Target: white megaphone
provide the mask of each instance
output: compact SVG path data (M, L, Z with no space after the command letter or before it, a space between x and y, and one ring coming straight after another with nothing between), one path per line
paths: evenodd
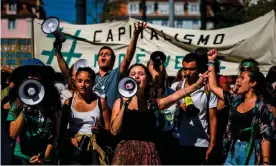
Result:
M138 85L137 84L135 79L134 81L134 79L130 77L126 77L124 78L119 82L118 86L118 90L121 96L128 98L132 97L136 94L138 89Z
M33 79L27 79L20 85L18 93L19 97L19 98L24 104L29 105L36 105L40 103L43 99L45 95L45 89L43 85L37 80Z
M66 41L66 39L63 33L59 30L58 29L60 24L58 18L54 17L49 17L47 18L43 21L43 22L41 26L42 31L46 34L53 34L55 36L56 40L56 42L61 43Z
M84 59L81 59L77 60L74 64L74 70L76 71L80 68L89 67L88 62L88 61Z

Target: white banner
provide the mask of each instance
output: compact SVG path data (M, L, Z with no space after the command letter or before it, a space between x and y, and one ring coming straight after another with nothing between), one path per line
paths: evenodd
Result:
M200 30L193 30L165 27L149 24L140 36L137 44L137 48L132 63L141 63L146 64L152 52L157 50L162 51L167 55L167 60L165 64L167 71L170 76L176 76L177 71L182 67L181 63L184 56L198 47L217 48L220 56L226 57L221 63L221 74L228 75L236 75L239 62L243 59L251 57L257 60L260 64L261 71L266 73L271 66L276 64L276 37L275 14L273 10L265 15L247 23L228 28L204 31ZM134 27L134 18L129 20L107 23L88 25L77 25L61 22L60 29L68 35L65 43L63 44L62 53L67 63L71 66L74 62L80 58L88 60L94 70L98 72L97 58L97 54L100 48L105 45L110 46L114 51L117 57L116 62L114 67L118 67L124 56L131 38ZM42 20L34 20L34 35L35 57L40 59L47 64L52 66L56 71L60 71L58 65L53 48L54 36L44 34L41 30L41 26Z

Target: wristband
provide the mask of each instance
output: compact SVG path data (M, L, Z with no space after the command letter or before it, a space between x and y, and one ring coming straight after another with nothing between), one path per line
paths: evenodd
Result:
M210 66L214 66L215 64L215 62L213 61L209 61L207 65Z

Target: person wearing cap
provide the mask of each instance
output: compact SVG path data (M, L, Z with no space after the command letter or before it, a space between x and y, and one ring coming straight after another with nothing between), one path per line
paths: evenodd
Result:
M14 152L14 157L13 164L19 165L24 164L42 164L46 161L50 161L53 160L53 151L58 139L59 135L60 112L61 106L58 92L54 85L55 73L52 67L46 65L38 59L29 59L21 61L21 66L13 70L12 75L12 82L14 82L17 93L18 94L19 87L27 80L37 80L41 83L45 90L44 94L37 94L34 98L41 100L39 103L22 103L25 94L21 94L21 98L17 97L8 114L7 121L10 121L9 135L11 139L16 140Z
M193 102L194 108L192 111L196 113L192 115L186 110L186 104L184 99L182 99L181 109L180 126L180 136L179 140L180 150L180 164L186 164L190 165L194 164L199 165L207 162L213 149L214 149L216 142L216 127L217 121L216 116L217 98L214 94L209 92L207 86L204 86L191 94L190 96ZM196 53L189 53L182 59L182 65L184 69L186 79L182 80L177 87L184 88L190 87L199 77L203 71L207 71L207 63L202 63L202 61Z
M123 75L125 75L128 68L133 58L135 51L139 35L146 27L146 23L140 22L134 24L134 30L132 39L129 45L127 50L126 55L118 68L113 69L116 57L113 51L110 47L106 46L104 46L99 50L98 57L99 72L97 73L94 88L93 88L96 93L101 97L106 98L109 109L110 110L112 110L113 105L117 97L119 97L118 88L117 86L119 82ZM59 64L61 70L64 75L69 76L69 69L61 54L61 46L57 46L59 47L56 47L56 53Z

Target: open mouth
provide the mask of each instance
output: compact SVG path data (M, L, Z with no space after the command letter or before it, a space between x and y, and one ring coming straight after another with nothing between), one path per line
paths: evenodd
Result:
M137 85L140 85L141 83L141 82L136 80Z

